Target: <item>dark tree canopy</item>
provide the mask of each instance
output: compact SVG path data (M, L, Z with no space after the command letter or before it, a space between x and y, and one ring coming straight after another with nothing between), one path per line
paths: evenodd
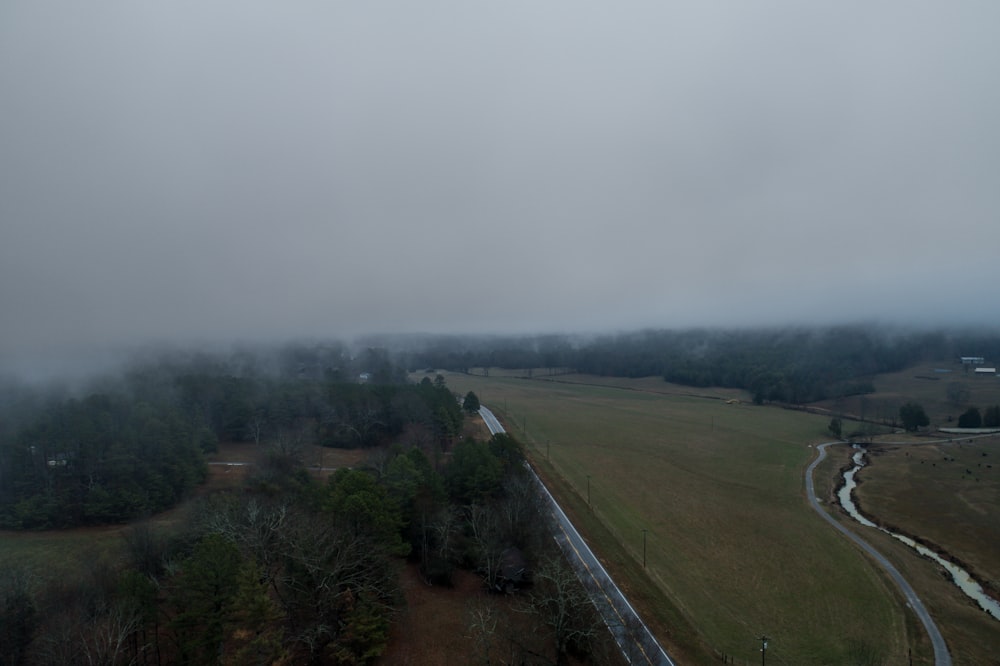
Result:
M986 408L983 413L982 425L985 427L1000 427L1000 405L995 405Z
M0 468L8 472L0 477L0 525L16 528L46 528L98 523L120 522L169 508L201 481L207 473L202 451L216 441L200 419L167 402L150 403L125 395L95 393L81 400L71 399L50 405L10 439L0 444Z
M535 485L525 470L522 444L507 434L483 442L462 437L463 408L440 375L405 384L391 358L373 347L358 360L298 346L267 362L244 353L225 359L202 355L134 370L124 379L78 395L34 396L0 403L0 524L23 528L126 521L170 506L185 496L206 472L204 455L223 441L270 451L238 489L223 489L195 498L180 520L161 532L139 523L125 532L124 557L102 569L91 584L63 576L41 595L0 571L0 661L15 663L265 663L372 664L386 651L391 619L401 606L397 567L408 557L428 582L448 583L456 567L478 572L488 590L510 589L531 583L524 575L554 547ZM519 636L510 645L516 663L557 663L569 651L582 660L591 643L566 639L560 606L538 605L540 631ZM306 470L300 453L305 444L372 448L366 464L338 470L325 483ZM478 407L478 397L470 392L463 403Z
M770 401L801 403L874 392L873 375L896 371L923 360L953 358L967 354L970 348L986 356L1000 356L1000 337L989 333L897 330L860 325L823 328L799 327L732 330L720 329L654 330L592 338L566 336L478 337L445 336L425 341L423 348L406 353L406 362L412 367L435 367L466 373L475 367L486 373L490 367L522 370L529 377L535 369L628 377L662 376L666 381L691 386L723 386L748 390L759 404Z
M32 410L14 414L0 413L0 527L34 529L123 522L171 508L205 478L207 471L204 454L215 450L219 442L249 442L272 449L271 462L278 466L296 465L306 444L354 449L385 445L408 429L417 429L436 446L446 447L460 432L465 414L442 377L413 385L399 380L404 373L392 364L386 351L370 347L355 367L372 369L370 381L362 382L357 372L324 364L346 362L342 354L330 355L321 348L295 348L270 360L279 370L267 372L258 369L265 362L245 353L226 359L202 355L136 367L122 380L82 397L37 400ZM19 405L29 401L17 396Z
M463 402L463 409L467 412L471 414L477 413L481 407L479 399L475 393L470 390L466 395Z
M899 408L899 416L905 430L910 432L915 431L922 427L929 425L929 419L921 405L913 402L907 402Z
M964 413L959 416L958 422L958 426L964 428L980 428L983 424L982 415L977 407L969 407Z

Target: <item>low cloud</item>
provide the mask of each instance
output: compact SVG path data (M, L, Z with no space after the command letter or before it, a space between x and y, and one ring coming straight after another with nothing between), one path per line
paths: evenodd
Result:
M997 23L1000 9L989 4L840 3L827 8L791 2L642 3L584 7L576 3L293 5L258 2L45 4L16 0L0 10L0 83L6 102L0 121L0 356L10 359L150 342L350 336L368 332L517 332L615 330L644 326L772 324L875 319L910 323L995 322L1000 160Z

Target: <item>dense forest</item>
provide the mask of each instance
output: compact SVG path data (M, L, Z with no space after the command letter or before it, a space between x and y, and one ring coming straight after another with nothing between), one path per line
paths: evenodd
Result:
M205 477L204 454L215 450L219 441L266 443L285 456L292 456L308 444L347 448L373 447L411 430L411 438L420 437L440 443L450 441L461 426L462 412L452 393L440 383L405 384L403 374L390 365L384 353L372 352L360 362L373 369L363 373L351 371L352 381L346 381L347 366L320 366L317 354L278 373L240 365L246 358L225 359L202 357L138 366L121 378L100 382L82 396L41 397L30 391L8 392L0 433L0 528L47 528L126 521L170 508Z
M505 434L482 441L461 435L465 413L479 405L475 395L454 396L440 375L410 384L382 351L330 365L314 352L282 367L247 366L234 357L173 358L134 367L124 377L97 382L76 395L44 395L19 387L5 389L0 462L0 513L7 528L43 528L131 521L124 538L124 561L97 561L74 577L48 579L18 567L0 572L0 663L213 664L279 663L370 664L386 649L391 622L403 605L398 571L408 559L428 584L449 585L457 568L477 572L486 590L497 593L521 588L516 613L534 630L516 632L497 626L497 608L483 606L469 622L483 659L500 639L520 663L559 664L572 654L580 660L605 648L608 638L582 588L557 551L540 509L537 489L526 473L520 443ZM269 452L240 488L197 496L180 525L165 531L139 519L187 498L206 473L205 455L221 441L242 442ZM339 469L326 480L306 469L301 456L305 446L364 447L372 452L364 467Z
M462 372L490 367L631 377L662 376L666 381L691 386L719 386L745 389L753 394L755 401L801 403L872 392L871 378L879 373L896 371L920 361L941 361L967 355L1000 358L1000 335L990 331L928 331L859 325L822 328L654 330L616 335L589 337L560 336L459 338L449 337L423 339L404 353L405 363L412 367L433 367Z

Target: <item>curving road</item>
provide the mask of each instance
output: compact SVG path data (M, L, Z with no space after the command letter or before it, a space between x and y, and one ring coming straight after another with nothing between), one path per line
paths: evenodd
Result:
M533 470L528 467L543 496L550 506L557 531L555 538L560 547L574 569L629 663L672 666L676 665L658 643L572 524L564 512ZM492 435L505 432L499 421L489 409L481 406L479 412Z
M837 521L820 506L820 502L815 493L813 477L814 468L826 458L826 448L832 444L839 444L843 442L828 442L817 446L818 456L808 467L805 474L806 491L810 504L816 512L834 527L863 549L890 575L904 595L908 605L921 621L933 645L935 664L939 666L951 666L952 662L947 646L935 623L913 589L896 568L880 553L871 545L841 523Z

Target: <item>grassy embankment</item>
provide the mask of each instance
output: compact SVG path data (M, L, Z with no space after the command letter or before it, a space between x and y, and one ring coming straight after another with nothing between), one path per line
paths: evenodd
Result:
M803 469L815 454L811 444L828 440L826 417L724 401L732 392L712 391L709 398L694 396L689 388L669 387L659 380L611 381L580 377L558 377L559 382L529 381L492 374L491 378L455 374L446 376L449 386L461 393L472 390L505 421L506 427L528 443L531 455L624 588L635 598L668 646L682 656L682 663L699 663L719 653L753 661L759 656L759 636L769 635L769 664L907 663L907 650L913 648L914 663L928 663L929 649L920 631L912 626L894 589L860 552L816 517L803 498ZM641 567L645 528L647 568ZM588 485L592 510L587 507Z

